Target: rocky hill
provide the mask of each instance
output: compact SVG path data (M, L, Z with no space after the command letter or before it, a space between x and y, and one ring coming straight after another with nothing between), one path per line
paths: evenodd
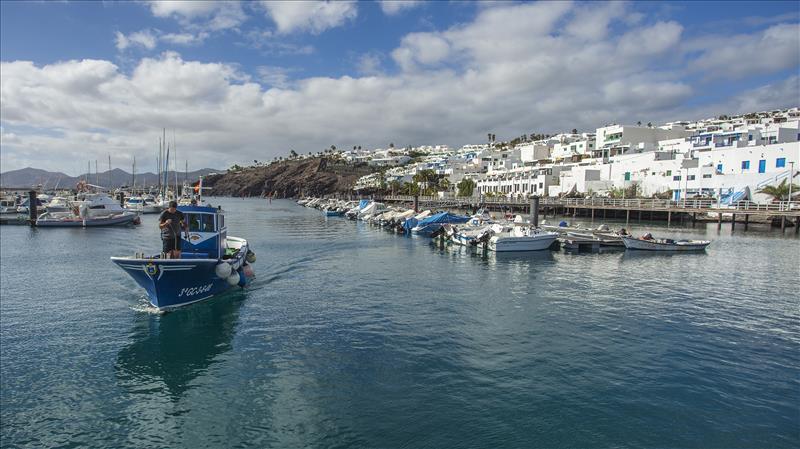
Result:
M208 176L204 181L204 186L212 187L210 194L217 196L254 196L273 195L277 198L286 198L304 195L323 195L335 193L349 193L358 178L373 171L372 167L340 163L328 158L311 158L313 159L289 160L273 163L267 166L248 167L222 174Z
M134 180L133 175L119 168L98 173L84 174L74 177L68 175L61 172L53 172L29 167L22 169L10 171L0 174L0 186L7 188L29 188L40 185L45 189L60 188L67 189L74 188L78 180L88 179L89 183L114 188L122 186L129 186L135 181L137 186L152 186L158 184L158 176L153 173L137 173ZM186 178L188 182L196 182L199 176L205 176L211 173L220 172L220 170L206 168L187 173L178 172L177 177L180 183ZM175 172L171 171L168 174L169 183L175 183Z

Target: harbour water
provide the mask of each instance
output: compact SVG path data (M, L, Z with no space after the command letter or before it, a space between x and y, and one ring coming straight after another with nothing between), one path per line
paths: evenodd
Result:
M255 282L249 288L163 315L152 313L141 290L108 257L160 249L156 216L145 216L140 227L121 229L39 229L7 226L0 231L0 441L3 447L346 447L551 448L565 447L796 448L800 444L800 241L793 233L717 230L715 224L669 230L632 224L633 232L714 240L708 250L700 254L602 253L475 254L462 248L438 247L423 239L395 235L341 218L329 218L288 201L212 199L225 207L230 234L247 238L257 255Z

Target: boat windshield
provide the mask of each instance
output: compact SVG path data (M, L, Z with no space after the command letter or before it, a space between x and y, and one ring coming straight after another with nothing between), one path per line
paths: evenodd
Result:
M190 214L186 214L190 232L215 232L214 221L214 214L188 213Z

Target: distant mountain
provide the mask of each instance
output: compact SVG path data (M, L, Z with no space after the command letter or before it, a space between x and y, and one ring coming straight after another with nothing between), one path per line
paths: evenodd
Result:
M0 173L0 185L4 188L28 188L41 185L44 189L61 188L74 188L78 181L86 179L91 184L114 188L122 186L130 186L134 180L131 174L119 168L97 174L81 175L77 177L72 177L60 172L53 172L29 167L22 169ZM206 168L186 173L182 172L177 172L178 182L182 183L185 177L190 182L196 182L200 176L206 176L211 173L222 173L226 171ZM136 174L135 182L137 186L153 186L158 184L158 175L149 173ZM170 171L167 176L171 185L175 182L175 172Z

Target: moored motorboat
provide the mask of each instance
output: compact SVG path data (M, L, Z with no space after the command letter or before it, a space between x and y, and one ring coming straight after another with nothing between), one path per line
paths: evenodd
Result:
M77 215L71 212L47 212L39 216L34 224L38 227L96 227L138 224L140 218L137 214L130 212L114 213L102 216Z
M255 262L255 254L250 250L246 239L228 236L222 209L205 206L181 206L177 209L182 212L188 225L189 238L182 236L182 253L180 259L165 259L162 255L148 256L141 254L129 257L112 257L111 260L130 275L146 291L152 305L161 310L165 310L204 300L237 286L243 287L254 277L250 263Z
M515 225L511 226L494 224L492 228L493 235L488 240L488 249L498 252L536 251L549 249L556 241L559 235L558 233L546 231L534 227Z
M621 237L626 249L636 250L657 251L700 251L704 250L712 242L707 240L686 240L658 239L654 238L649 233L639 238L628 236Z

